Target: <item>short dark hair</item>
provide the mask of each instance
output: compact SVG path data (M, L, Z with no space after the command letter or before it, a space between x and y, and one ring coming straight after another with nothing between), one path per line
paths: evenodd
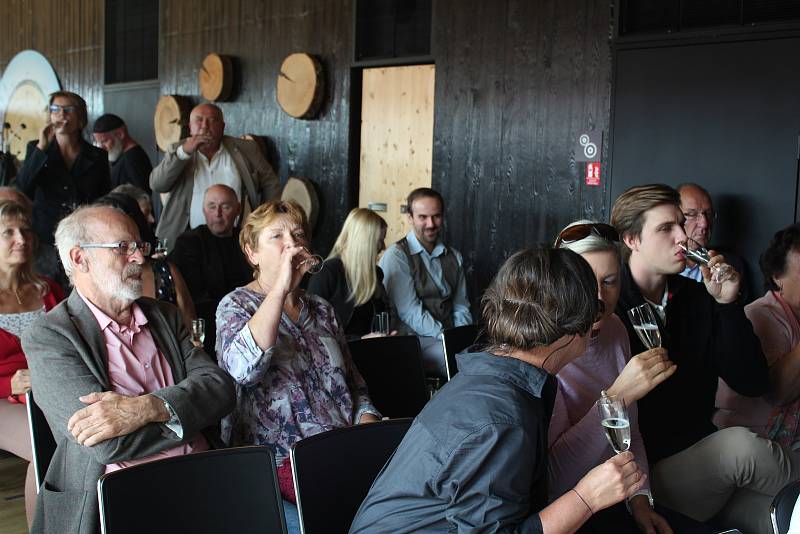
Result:
M442 195L437 191L431 188L425 187L414 189L407 197L407 205L408 213L412 215L412 206L413 202L421 198L435 198L439 200L442 211L444 213L445 205Z
M108 133L126 125L123 120L117 115L108 113L101 116L95 120L93 127L93 133Z
M650 184L630 188L621 194L614 203L611 213L611 225L619 232L623 260L627 261L630 255L630 250L624 242L624 236L630 236L640 238L645 220L645 214L650 210L661 205L668 204L680 207L680 195L676 190L666 184Z
M775 291L781 290L774 279L781 276L785 273L787 257L790 251L795 250L800 251L800 223L795 223L775 233L766 250L761 254L759 263L763 276L765 289Z
M79 124L79 129L82 130L88 125L88 116L87 105L84 99L79 95L75 93L66 91L58 91L50 94L49 99L48 106L53 104L55 98L60 97L69 100L76 108Z
M596 278L589 264L579 255L569 250L540 246L516 252L502 265L481 300L486 333L490 350L530 350L536 347L549 345L566 335L582 335L587 333L596 319L599 308Z

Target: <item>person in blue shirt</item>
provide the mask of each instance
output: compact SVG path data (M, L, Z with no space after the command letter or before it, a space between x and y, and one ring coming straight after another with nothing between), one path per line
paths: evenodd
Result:
M629 451L616 455L588 472L574 487L548 505L547 486L548 428L556 392L555 373L584 352L592 323L602 314L595 277L588 263L573 251L543 247L518 252L504 263L482 299L487 345L482 351L458 354L459 373L438 392L413 422L402 442L376 479L351 526L350 533L463 532L573 533L594 513L619 502L639 491L646 479ZM598 423L596 439L605 439Z
M384 286L398 317L397 331L402 335L412 334L419 336L427 373L442 377L447 377L442 345L440 338L443 329L471 324L472 320L466 289L462 256L457 250L444 244L440 236L444 221L444 201L440 193L430 188L418 188L410 193L407 200L408 211L407 216L412 229L406 236L387 249L379 263L384 275Z

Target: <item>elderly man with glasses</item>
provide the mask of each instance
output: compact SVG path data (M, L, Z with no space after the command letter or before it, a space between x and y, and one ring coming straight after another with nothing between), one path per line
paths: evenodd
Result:
M102 474L142 462L223 446L213 426L234 407L233 381L201 349L194 346L176 308L170 304L142 297L142 264L151 244L140 241L136 225L127 215L111 207L83 207L60 221L55 236L58 252L75 290L66 300L31 326L22 340L30 368L32 388L54 434L57 446L40 492L32 532L98 532L99 520L95 483Z
M700 248L712 248L711 243L713 229L718 216L714 208L710 194L706 189L695 183L684 183L677 187L681 201L680 208L685 218L684 229L688 239L687 246L693 250ZM723 250L726 261L740 274L739 300L744 304L749 303L752 299L745 262L737 255L728 250ZM681 275L699 282L703 281L702 273L698 264L687 258L686 266Z

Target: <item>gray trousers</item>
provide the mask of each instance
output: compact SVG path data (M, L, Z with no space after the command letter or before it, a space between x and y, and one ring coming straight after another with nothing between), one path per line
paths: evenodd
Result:
M715 432L692 446L651 466L651 486L654 497L660 504L703 522L711 520L714 524L727 528L737 528L745 534L772 534L768 508L774 496L785 484L800 478L800 456L773 441L760 437L743 427L732 427Z

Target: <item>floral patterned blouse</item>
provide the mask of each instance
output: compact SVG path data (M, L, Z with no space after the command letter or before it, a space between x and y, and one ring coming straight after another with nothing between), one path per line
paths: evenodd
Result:
M319 297L311 295L300 297L303 304L297 325L284 312L281 317L276 344L265 351L257 345L247 324L264 299L264 295L242 286L225 296L217 308L217 352L220 366L232 376L236 383L237 402L234 411L221 421L222 439L231 446L248 445L267 445L275 452L278 465L288 458L291 445L298 440L326 431L355 424L364 413L379 414L369 399L366 384L351 359L343 331L337 322L332 306Z

